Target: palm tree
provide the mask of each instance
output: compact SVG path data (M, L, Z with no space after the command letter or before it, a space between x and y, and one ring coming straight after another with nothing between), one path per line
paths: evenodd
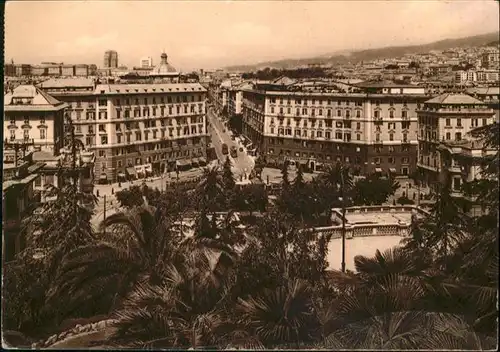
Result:
M429 249L434 260L441 261L443 266L446 260L461 243L466 238L466 232L470 225L469 217L462 211L463 208L456 198L451 197L449 184L435 186L435 202L429 211L430 215L420 219L413 219L414 222L413 227L414 231L411 237L405 241L406 249L415 248Z
M156 285L145 284L137 286L135 290L129 295L122 309L116 312L114 316L117 320L115 331L109 341L117 346L160 348L170 347L181 348L213 347L226 343L224 337L227 333L225 327L227 318L224 307L227 303L229 287L232 281L231 267L221 262L221 254L208 249L204 249L186 253L178 263L168 265L164 273L162 282Z
M78 248L63 258L53 287L49 294L49 301L53 302L63 297L69 301L64 307L69 314L76 313L85 314L78 309L84 307L98 306L101 314L109 312L111 308L119 304L121 300L137 283L144 282L155 283L161 281L165 266L176 258L182 238L178 232L173 230L172 220L164 218L159 210L149 206L135 207L128 212L113 214L101 223L101 228L115 228L121 225L121 230L126 229L122 235L127 239L120 243L103 238L99 241ZM90 302L101 302L100 306Z
M224 180L218 167L205 168L203 177L196 190L197 195L198 213L195 220L194 233L192 237L185 241L192 246L205 246L225 252L226 255L231 257L235 254L232 246L238 242L232 230L232 224L233 212L230 211L223 215L222 225L220 220L221 214L216 213L226 204L226 193Z
M258 295L244 299L239 298L236 310L240 317L238 324L241 330L247 330L261 342L265 347L290 346L298 347L302 344L310 343L316 339L320 330L319 321L313 309L310 288L306 282L299 280L293 280L273 289L265 289Z
M496 342L494 338L475 333L467 323L459 316L450 314L432 313L420 311L402 311L400 312L392 312L382 315L373 316L365 320L349 324L337 330L326 338L318 347L330 349L334 348L340 349L399 350L411 349L440 350L456 349L463 350L486 350L494 348Z

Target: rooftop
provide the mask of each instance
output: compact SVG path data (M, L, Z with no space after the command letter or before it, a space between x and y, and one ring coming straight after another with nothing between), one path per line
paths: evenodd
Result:
M456 93L444 93L425 102L427 104L436 104L459 105L483 105L483 102L471 96L466 94Z
M60 101L33 85L20 85L15 88L7 92L4 96L4 105L6 111L45 110L60 110L68 105Z
M418 85L406 83L398 83L393 81L387 80L383 80L381 81L366 81L354 84L352 85L362 88L420 88Z
M70 78L62 79L58 78L52 79L47 80L39 84L39 87L43 89L58 88L65 88L69 87L74 88L86 88L93 87L94 83L93 79L87 78L78 78Z
M206 90L200 83L169 83L165 84L101 84L96 87L96 93L101 94L133 94L156 93L162 93L201 92L206 92Z
M483 95L500 95L500 87L478 87L476 88L471 88L467 89L467 93L474 95L474 94Z

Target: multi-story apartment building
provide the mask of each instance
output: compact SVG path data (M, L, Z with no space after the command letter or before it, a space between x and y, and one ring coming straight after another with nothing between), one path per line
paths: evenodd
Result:
M489 107L493 109L495 113L495 121L500 124L500 87L478 87L476 88L470 88L466 90L466 93L482 101Z
M418 120L418 160L417 165L420 172L424 178L424 184L430 185L440 180L439 176L444 166L442 162L438 147L442 144L446 146L461 145L471 150L472 146L467 147L467 135L474 128L492 123L494 120L494 111L480 100L465 94L458 94L446 93L424 102L422 109L417 110ZM476 173L471 171L472 178Z
M500 58L500 53L499 49L495 49L490 51L489 51L482 54L481 66L484 68L489 69L497 69L499 68Z
M133 177L154 172L158 173L180 167L185 167L195 163L200 164L206 163L207 130L206 125L206 90L198 84L167 83L169 84L129 84L97 85L95 92L96 119L94 125L87 126L87 135L95 136L95 142L91 148L96 154L95 171L96 177L100 179L115 180L126 177L127 174Z
M69 115L75 127L75 135L81 141L85 148L89 149L96 144L93 128L96 120L95 82L91 79L85 78L74 78L70 79L50 79L39 84L39 88L46 92L57 99L68 104L66 111ZM89 133L89 126L92 126L91 133Z
M77 64L79 65L75 65L75 71L74 75L77 76L86 77L90 75L89 65L83 64Z
M243 103L242 105L243 97L243 89L251 89L252 85L244 82L234 86L228 90L228 112L229 120L231 128L242 134L242 121Z
M117 68L118 66L118 54L116 51L112 50L109 50L104 53L104 57L103 68Z
M463 204L464 210L468 211L473 215L481 215L483 212L481 208L476 202L475 197L464 194L463 184L481 179L483 176L480 161L482 157L495 155L497 151L490 147L486 147L483 142L475 139L467 134L464 139L458 140L449 140L441 141L437 148L439 156L439 165L441 165L438 176L440 183L450 186L451 196L465 200Z
M270 163L279 164L286 159L304 164L311 170L321 169L322 165L340 161L350 165L359 174L386 173L409 175L416 168L417 130L417 120L416 111L424 101L428 99L421 88L409 85L365 84L361 87L368 93L339 93L320 91L298 91L292 87L288 90L284 90L283 86L258 86L243 91L243 133L251 139L261 155Z
M500 80L500 74L498 70L482 70L477 72L477 81L482 82L497 82L497 84Z
M64 144L64 110L68 105L56 99L35 86L29 85L21 85L7 92L4 96L4 135L9 143L15 145L26 142L30 142L29 150L45 150L57 155ZM4 152L7 158L11 153L6 150Z
M467 82L476 82L478 79L478 72L471 70L467 70L469 71L460 70L462 71L457 71L456 70L454 79L456 83L460 83L459 84Z

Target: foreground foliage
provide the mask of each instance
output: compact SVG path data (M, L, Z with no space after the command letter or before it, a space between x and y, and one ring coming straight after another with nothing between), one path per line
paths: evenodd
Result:
M185 201L182 191L162 192L139 188L129 192L136 195L120 212L106 219L97 234L87 225L89 213L83 207L64 212L69 203L62 198L35 223L46 236L29 229L32 246L4 268L4 324L11 330L17 330L31 336L44 336L39 327L47 326L53 330L65 319L104 315L117 320L112 336L101 344L115 347L162 348L264 349L270 348L383 349L488 349L496 347L498 264L498 238L496 213L491 212L477 218L470 218L450 194L447 187L436 188L435 203L427 218L413 221L412 235L400 247L381 252L376 250L373 257L355 257L356 272L328 271L326 259L329 238L305 229L334 207L371 198L376 205L397 187L391 180L368 179L359 186L346 168L336 165L314 182L305 184L301 168L293 181L288 180L288 169L284 169L283 188L275 208L269 210L253 227L238 228L233 222L231 207L240 206L237 186L230 181L230 167L207 169L195 192ZM367 195L366 185L386 184L377 196ZM66 232L43 225L58 218ZM498 185L487 183L492 192L498 192ZM71 201L77 195L63 190ZM41 247L45 256L34 256ZM294 198L301 201L300 206L293 205Z

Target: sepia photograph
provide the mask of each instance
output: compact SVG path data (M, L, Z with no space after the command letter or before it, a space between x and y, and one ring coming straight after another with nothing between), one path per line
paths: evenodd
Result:
M2 294L1 333L3 349L264 350L498 350L500 76L500 2L495 0L309 0L173 0L19 1L4 2L4 61L2 207Z

